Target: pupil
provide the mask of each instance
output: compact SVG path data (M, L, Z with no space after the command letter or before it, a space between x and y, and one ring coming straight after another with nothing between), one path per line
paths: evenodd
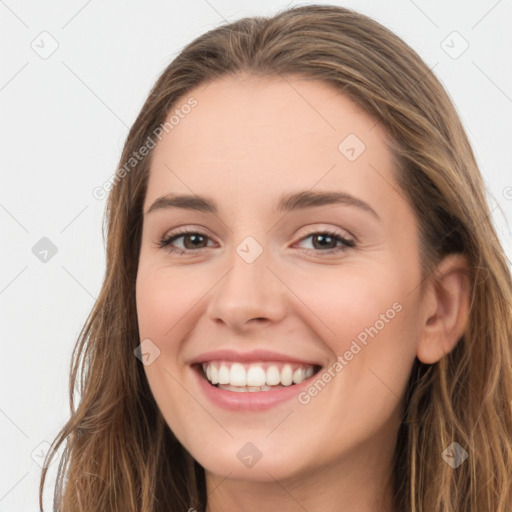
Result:
M317 235L316 240L323 239L330 239L332 242L333 238L329 235L323 235L319 234L321 235ZM323 244L321 244L321 247L325 247L325 245Z
M197 244L194 244L193 240L196 240L196 242L198 238L205 238L201 235L187 235L189 236L185 237L185 240L189 239L192 240L192 248L197 247Z

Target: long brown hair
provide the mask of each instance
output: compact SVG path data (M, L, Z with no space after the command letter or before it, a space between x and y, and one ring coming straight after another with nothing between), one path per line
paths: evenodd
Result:
M147 185L150 154L125 172L118 172L167 119L171 109L197 86L227 75L244 72L262 76L298 75L331 84L380 122L392 137L398 184L415 211L420 226L422 274L426 279L444 255L464 252L471 266L470 314L466 331L453 350L436 363L427 366L416 359L411 372L394 458L395 510L402 512L460 512L467 511L510 512L512 508L512 281L506 258L494 228L486 198L485 186L460 119L444 88L423 61L405 42L374 20L346 8L324 5L308 5L285 10L272 17L243 18L205 33L184 48L159 77L127 137L114 186L107 200L104 228L107 232L106 273L101 291L75 345L70 378L70 418L51 445L56 449L66 441L54 493L54 511L63 512L204 510L207 499L204 470L178 442L157 407L134 349L140 344L135 299L135 286L142 229L142 208ZM443 460L441 454L454 440L469 453L468 459L454 470ZM42 471L39 499L41 509L46 469ZM76 410L73 398L78 387L81 398ZM48 466L54 454L49 453L45 462Z

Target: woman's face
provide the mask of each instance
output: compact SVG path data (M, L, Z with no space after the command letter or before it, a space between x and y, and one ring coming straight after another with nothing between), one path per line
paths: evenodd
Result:
M136 286L138 321L147 378L156 401L170 428L190 454L210 473L235 479L259 481L303 477L331 468L344 468L366 475L391 459L400 418L399 411L416 352L420 301L419 291L420 273L416 218L393 177L394 165L382 128L356 105L326 84L299 78L258 79L246 76L221 79L197 88L175 105L178 110L192 95L198 105L181 110L154 150L144 210L142 243ZM221 388L208 383L199 363L205 363L211 380L230 381ZM174 237L168 246L160 247L160 241ZM179 230L191 231L189 235L176 235ZM250 390L243 386L249 377Z

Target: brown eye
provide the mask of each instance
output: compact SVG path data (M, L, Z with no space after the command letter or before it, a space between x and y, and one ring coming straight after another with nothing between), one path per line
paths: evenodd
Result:
M161 240L158 244L160 248L169 247L171 252L177 252L182 253L199 249L206 248L205 242L210 238L203 233L192 231L182 231L184 232L175 233ZM183 247L172 247L175 241L183 238Z
M355 247L355 243L353 240L345 238L341 233L326 231L310 233L309 235L301 239L301 242L310 238L312 239L313 245L313 249L304 248L304 251L308 253L313 252L316 254L328 254L341 252L347 250L347 248L351 248ZM336 244L341 243L341 246Z

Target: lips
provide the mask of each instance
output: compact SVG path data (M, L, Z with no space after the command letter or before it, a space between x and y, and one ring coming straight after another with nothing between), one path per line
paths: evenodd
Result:
M322 365L312 360L301 360L295 357L271 351L261 350L255 350L243 353L225 349L205 353L194 359L191 364L208 387L232 393L243 392L250 394L273 394L281 388L294 387L309 379L321 369Z
M233 386L229 384L224 385L220 384L213 385L208 379L200 363L195 363L191 365L192 373L200 393L213 404L223 409L242 412L253 412L269 410L282 404L297 399L298 395L311 385L312 380L315 378L315 374L299 383L293 383L287 386L281 384L270 386L266 385L260 386ZM232 362L233 366L242 363ZM286 367L291 363L285 363ZM315 366L315 368L321 368L321 366Z

